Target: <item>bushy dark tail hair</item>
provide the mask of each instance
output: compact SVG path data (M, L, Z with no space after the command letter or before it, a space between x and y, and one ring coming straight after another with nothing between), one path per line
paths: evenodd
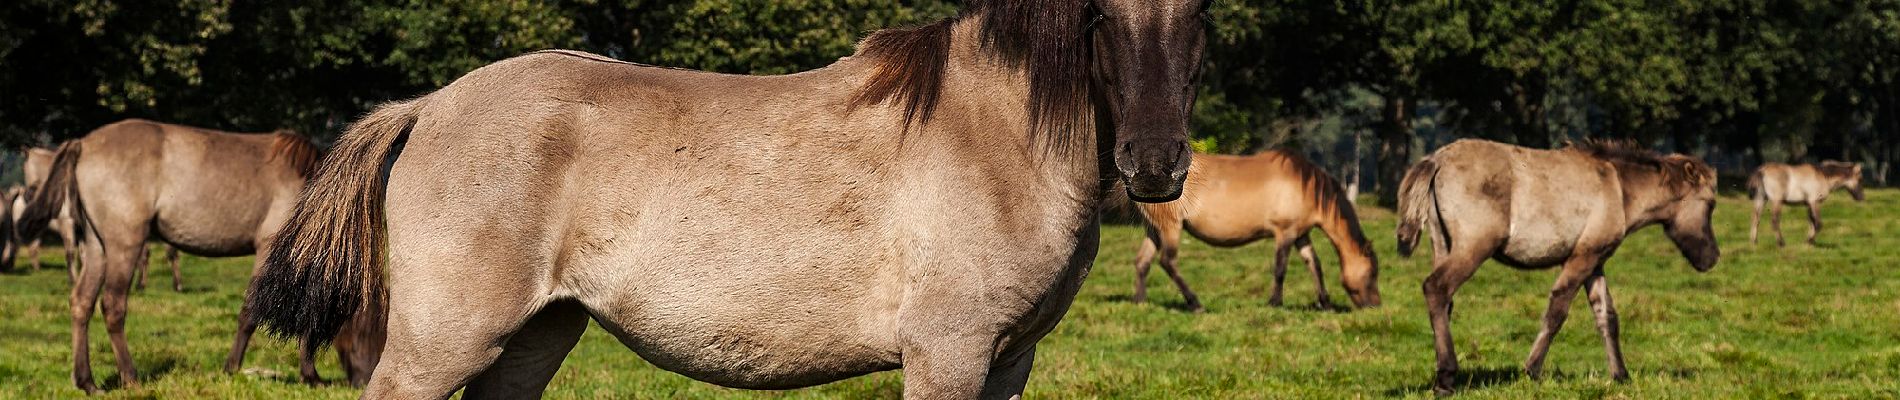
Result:
M1433 160L1428 157L1412 167L1407 171L1399 187L1398 212L1399 222L1396 230L1398 250L1400 257L1409 257L1416 247L1420 231L1427 226L1437 224L1438 213L1435 194L1435 182L1438 168Z
M72 140L61 145L47 179L36 192L27 194L28 198L26 209L16 223L13 234L16 240L23 238L35 238L43 236L51 220L57 217L61 209L69 200L73 202L76 210L80 210L76 181L76 166L81 156L82 145L79 140Z
M342 326L359 312L380 312L387 295L382 270L386 232L383 206L388 166L399 153L415 120L420 100L386 104L353 124L324 160L301 193L295 209L281 230L273 237L262 269L253 281L248 298L258 322L277 336L302 338L317 346L334 338Z

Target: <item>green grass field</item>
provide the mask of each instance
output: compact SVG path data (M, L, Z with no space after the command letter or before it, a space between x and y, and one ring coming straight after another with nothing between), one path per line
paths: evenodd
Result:
M1459 293L1454 329L1465 372L1462 398L1900 398L1900 236L1900 190L1875 190L1858 205L1841 195L1823 210L1828 225L1818 248L1801 243L1806 224L1802 209L1789 210L1783 227L1793 244L1784 249L1746 243L1748 205L1739 198L1724 198L1715 216L1724 258L1709 274L1694 273L1654 226L1630 238L1608 265L1608 276L1622 318L1624 350L1634 380L1619 384L1607 380L1603 351L1585 302L1578 300L1546 363L1551 378L1531 382L1517 372L1538 327L1554 271L1518 271L1490 262ZM1383 308L1342 314L1312 309L1311 279L1297 261L1288 271L1287 309L1265 306L1269 247L1260 243L1236 249L1215 249L1190 240L1181 253L1182 271L1207 305L1206 315L1179 312L1180 296L1158 271L1150 282L1151 304L1130 304L1133 254L1141 229L1125 225L1107 225L1100 258L1082 293L1060 327L1042 342L1029 390L1030 398L1428 398L1432 363L1431 336L1418 287L1428 270L1429 254L1400 260L1393 252L1391 212L1368 208L1363 214L1382 261ZM244 374L231 377L220 373L251 259L186 258L185 293L170 292L168 273L154 268L152 287L133 296L127 331L144 385L119 389L102 323L95 318L91 353L109 398L354 398L358 393L346 387L308 388L295 383L295 354L288 343L264 338L255 343ZM0 399L70 398L82 396L69 382L67 283L56 251L46 251L49 270L0 275ZM597 328L588 333L551 386L549 398L897 398L902 391L899 373L887 372L803 390L763 393L725 389L655 369ZM1320 250L1336 301L1345 302L1330 246ZM341 377L333 353L326 353L320 367L327 378Z

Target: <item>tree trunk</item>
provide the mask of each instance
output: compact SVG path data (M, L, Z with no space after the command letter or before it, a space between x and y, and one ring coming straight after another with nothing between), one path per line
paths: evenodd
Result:
M1414 134L1411 119L1414 114L1415 105L1411 97L1400 94L1387 94L1377 131L1380 139L1377 178L1378 203L1382 206L1393 207L1397 204L1399 183L1411 160L1411 145Z

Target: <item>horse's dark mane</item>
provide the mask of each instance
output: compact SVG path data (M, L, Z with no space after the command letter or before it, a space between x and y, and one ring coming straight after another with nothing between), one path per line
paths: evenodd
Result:
M986 53L1008 66L1023 69L1031 86L1027 105L1031 135L1042 138L1038 143L1065 148L1076 136L1073 131L1091 117L1088 96L1089 43L1086 36L1089 15L1085 0L970 0L958 16L919 27L877 31L862 41L856 56L876 60L880 66L852 101L852 108L895 101L904 108L905 124L922 123L930 119L941 95L943 74L948 61L953 25L966 20L981 23L980 45Z
M1663 163L1665 156L1631 141L1603 139L1590 139L1570 146L1569 148L1602 160L1630 164L1660 167Z
M1851 163L1828 160L1823 161L1816 165L1816 169L1826 176L1832 178L1846 178L1851 177L1856 174L1855 168L1855 164Z
M1572 145L1567 148L1621 166L1637 166L1653 169L1660 174L1665 184L1675 187L1694 187L1715 179L1714 170L1705 163L1692 157L1677 155L1665 155L1640 145L1633 141L1621 140L1592 139ZM1672 168L1673 163L1680 168Z

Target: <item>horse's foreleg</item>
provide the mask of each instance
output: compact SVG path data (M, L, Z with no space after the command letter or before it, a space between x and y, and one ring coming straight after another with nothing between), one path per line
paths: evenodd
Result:
M1330 308L1332 304L1328 295L1321 265L1311 241L1309 235L1304 234L1299 237L1295 244L1300 255L1308 266L1314 279L1317 294L1316 303L1322 309Z
M1422 287L1433 332L1436 361L1436 373L1433 388L1439 395L1450 394L1459 368L1450 326L1450 317L1453 307L1453 295L1462 284L1471 277L1485 257L1479 256L1467 256L1439 253L1434 261L1433 272L1425 279Z
M549 305L525 323L517 333L509 339L503 351L491 365L471 382L464 393L465 399L516 399L539 398L560 367L562 362L577 343L587 327L588 313L578 302L557 302Z
M911 334L902 351L903 398L907 400L927 400L970 399L979 398L984 392L993 361L996 339L993 334L973 332L962 334L943 335L937 331L929 334ZM963 330L955 328L936 329L922 328L917 331Z
M1268 304L1277 307L1282 305L1283 284L1286 267L1290 253L1296 241L1283 234L1276 234L1275 256L1271 270L1271 285Z
M1620 349L1620 329L1617 315L1607 287L1607 282L1600 267L1587 280L1585 284L1587 288L1587 295L1601 336L1604 344L1611 375L1614 380L1623 381L1630 379L1628 373L1624 366L1622 355Z
M1599 265L1600 257L1593 255L1577 255L1566 262L1550 292L1547 307L1542 320L1542 327L1524 364L1525 373L1534 379L1540 377L1542 364L1550 344L1567 318L1569 306L1580 288Z
M1819 209L1821 204L1817 201L1810 201L1807 203L1808 209L1808 216L1811 224L1807 238L1808 245L1815 245L1818 234L1822 227L1822 223L1820 218Z
M1157 251L1156 234L1153 228L1149 228L1147 233L1139 247L1135 263L1136 271L1136 277L1133 296L1131 300L1136 303L1144 303L1146 299L1146 284L1152 263Z
M89 337L90 319L97 305L105 279L104 270L97 268L90 270L80 270L68 274L74 282L69 300L71 316L71 340L73 352L73 370L71 376L76 387L90 394L99 392L90 367L90 356ZM95 250L89 250L83 256L96 258L99 253Z
M1159 246L1158 255L1161 266L1164 271L1176 285L1183 297L1187 307L1194 312L1200 312L1204 310L1202 304L1198 301L1198 297L1189 287L1185 280L1178 271L1177 265L1178 247L1180 239L1178 230L1171 232L1162 232L1157 242Z
M1021 399L1025 387L1031 372L1035 354L1034 346L1008 363L995 367L990 371L982 394L979 398L986 399Z

